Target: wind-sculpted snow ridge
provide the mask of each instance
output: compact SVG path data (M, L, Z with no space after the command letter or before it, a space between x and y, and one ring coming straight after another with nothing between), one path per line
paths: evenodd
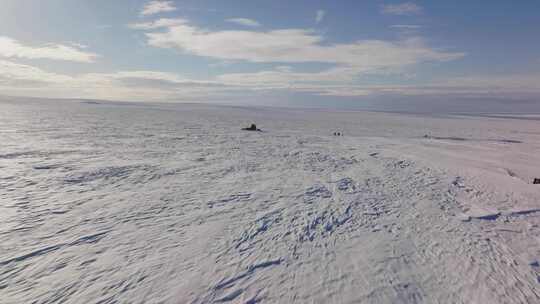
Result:
M484 118L420 117L394 114L314 112L302 111L199 106L125 107L103 104L22 105L0 103L0 113L10 113L0 120L0 134L5 140L0 150L0 303L15 303L539 303L540 247L540 187L528 183L540 163L535 151L538 147L537 121ZM238 127L253 119L268 132L241 132ZM348 136L334 137L330 132L338 127ZM471 140L475 138L508 138L512 141ZM432 141L423 137L428 126Z

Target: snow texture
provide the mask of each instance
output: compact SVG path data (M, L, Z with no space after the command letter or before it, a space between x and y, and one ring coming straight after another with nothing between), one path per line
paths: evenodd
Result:
M531 184L534 177L540 177L540 121L531 118L416 115L380 113L209 106L47 102L0 102L0 303L15 303L540 303L540 186ZM265 132L244 132L240 128L254 122ZM337 130L346 136L332 136Z

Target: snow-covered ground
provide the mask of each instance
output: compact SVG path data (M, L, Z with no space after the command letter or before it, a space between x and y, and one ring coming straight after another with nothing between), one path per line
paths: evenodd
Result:
M532 185L533 177L540 177L540 121L531 116L489 117L399 114L188 105L133 105L55 102L0 103L0 303L20 303L538 303L540 299L540 185ZM264 132L239 131L254 121ZM342 137L332 136L337 131L345 133Z

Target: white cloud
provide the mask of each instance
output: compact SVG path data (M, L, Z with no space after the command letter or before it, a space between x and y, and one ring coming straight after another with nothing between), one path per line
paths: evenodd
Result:
M0 90L2 94L23 96L106 99L113 100L150 101L220 100L233 96L239 97L248 95L252 92L266 92L291 91L330 96L362 96L374 94L425 95L437 95L446 94L489 97L501 97L540 96L540 74L495 76L481 75L434 80L428 83L415 85L389 84L379 85L364 85L348 82L346 78L327 81L333 77L342 77L348 72L338 70L315 73L297 73L287 66L279 66L272 70L255 73L222 75L210 81L203 81L186 78L174 73L155 71L122 71L107 73L94 73L75 75L52 73L33 66L0 60Z
M121 71L109 73L89 73L73 76L48 72L36 67L4 60L0 60L0 84L5 83L9 80L11 82L40 82L49 86L78 87L76 88L85 87L93 88L107 86L112 84L117 85L132 85L138 87L175 86L181 87L182 86L221 86L222 84L211 81L203 81L184 78L177 74L158 71Z
M203 81L191 79L187 79L176 74L157 71L123 71L108 73L91 73L76 75L72 75L52 73L33 66L0 60L0 92L7 95L45 97L76 98L92 98L99 99L145 101L182 100L200 99L212 96L224 96L229 92L236 89L214 81Z
M79 49L87 49L88 47L87 45L75 42L70 42L71 45Z
M238 24L243 26L254 27L258 27L262 25L257 21L252 19L244 18L232 18L230 19L226 19L225 21Z
M218 81L222 82L229 85L244 86L254 86L270 88L285 88L299 85L316 84L319 86L334 85L340 83L352 83L358 72L353 68L348 67L335 68L315 73L293 72L291 68L286 66L278 66L273 70L263 71L252 73L236 73L224 74L217 77Z
M161 28L171 27L188 23L188 21L184 19L179 18L171 19L166 18L162 18L152 22L144 22L140 23L130 24L127 26L133 29L148 30L149 30Z
M177 10L177 9L172 1L154 0L146 4L141 12L141 15L145 16L152 15L165 12L169 12Z
M68 46L60 44L49 44L42 46L30 46L24 45L17 41L11 38L3 36L0 36L0 56L10 58L39 59L45 59L69 61L89 63L93 62L99 56L93 53L82 51L82 45L78 46Z
M54 73L46 72L38 68L32 66L10 62L11 61L0 60L0 86L5 85L9 85L17 87L38 86L42 86L54 83L66 83L72 81L71 77Z
M186 53L195 55L223 60L257 62L294 63L309 62L329 63L334 65L354 68L358 72L364 72L382 69L398 69L426 61L449 61L463 57L465 53L457 52L448 52L428 47L421 38L410 38L400 41L362 40L349 43L331 44L325 43L324 37L310 30L300 29L287 29L268 31L263 32L246 30L224 31L211 31L196 27L183 20L177 24L166 24L172 21L157 20L150 25L135 26L142 29L154 29L146 33L148 44L156 47L177 49Z
M446 95L499 98L501 97L512 98L528 98L532 96L536 98L540 98L540 88L537 83L540 83L540 74L515 74L513 75L498 76L486 75L477 75L465 77L458 77L442 79L438 79L431 82L419 85L408 85L392 84L365 86L357 85L346 86L341 85L312 88L312 91L317 91L320 95L343 96L362 96L368 94L393 94L411 96L431 95L436 96Z
M284 65L280 66L276 66L274 69L277 71L284 72L290 72L292 71L292 67Z
M395 25L389 26L392 28L406 30L412 30L419 29L422 27L419 25L415 25L399 24L400 25Z
M427 83L411 85L396 84L368 85L359 84L355 81L356 73L355 69L337 68L317 73L302 73L294 72L289 68L277 68L271 70L252 73L234 73L217 76L218 81L226 85L247 87L270 90L285 89L331 96L361 96L374 94L427 95L455 94L498 97L505 96L535 96L540 97L540 75L531 74L525 75L511 75L501 76L477 75L466 77L460 77L437 79Z
M325 38L311 30L297 29L287 29L268 31L237 30L233 31L212 31L199 28L182 19L175 21L161 19L148 24L136 25L132 27L147 30L148 43L155 47L175 49L190 54L228 61L238 61L276 63L305 63L310 62L330 64L330 68L317 72L295 72L291 67L281 65L271 70L249 73L231 73L218 76L216 80L226 86L266 90L279 89L322 88L328 92L327 86L347 85L351 86L361 74L389 74L402 73L404 69L427 61L442 62L462 58L466 54L459 52L449 52L429 47L420 37L413 37L395 41L373 40L362 40L349 43L332 44L326 43ZM363 89L354 89L354 92L367 91Z
M383 14L400 15L412 15L421 13L423 11L422 7L417 5L417 4L410 2L405 2L407 3L382 5L381 7L381 11Z
M324 10L318 10L316 13L316 23L318 23L322 22L324 18L326 15L326 11Z

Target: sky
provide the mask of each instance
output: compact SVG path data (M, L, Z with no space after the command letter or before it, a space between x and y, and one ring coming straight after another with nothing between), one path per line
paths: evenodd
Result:
M452 1L268 0L251 1L226 0L0 0L0 94L14 96L172 102L213 102L286 105L298 103L319 104L370 102L417 98L439 100L479 99L540 100L540 0L509 1Z

